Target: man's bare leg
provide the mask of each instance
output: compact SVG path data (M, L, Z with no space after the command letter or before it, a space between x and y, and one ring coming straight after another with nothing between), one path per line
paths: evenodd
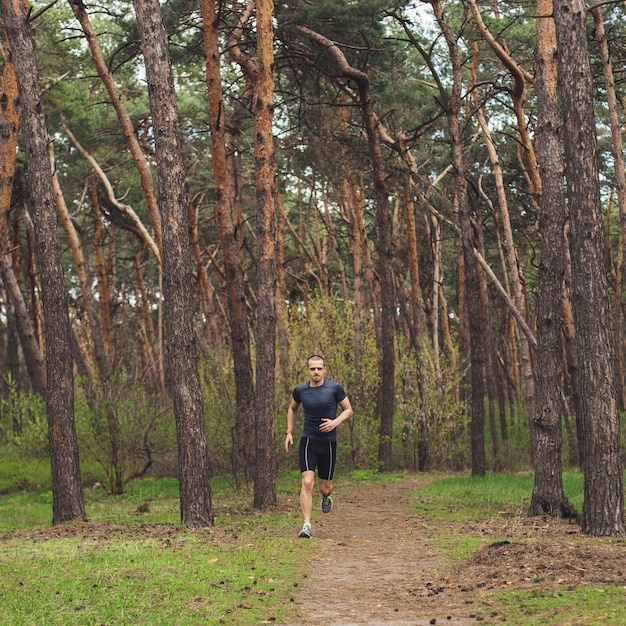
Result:
M300 506L304 524L310 524L311 520L313 501L313 492L315 476L314 471L304 471L302 474L302 483L300 495Z
M318 479L318 487L320 492L322 496L329 496L332 492L332 480Z

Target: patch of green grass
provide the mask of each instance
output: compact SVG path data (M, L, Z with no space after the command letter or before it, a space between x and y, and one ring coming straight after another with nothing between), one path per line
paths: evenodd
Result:
M212 496L217 525L213 529L190 531L180 525L178 480L170 479L136 481L123 496L112 497L102 489L85 488L85 501L93 532L86 525L83 538L46 531L52 518L51 492L17 492L0 498L0 528L6 533L20 529L35 529L32 534L15 533L0 540L0 597L4 598L0 624L13 626L110 624L157 625L298 623L294 600L306 563L316 549L314 543L297 540L296 531L300 523L297 496L300 486L300 474L292 471L278 476L279 509L253 512L251 487L236 491L230 481L218 477L212 481Z
M356 469L346 475L342 476L342 480L346 480L349 482L359 483L364 482L376 484L381 484L400 481L407 475L403 473L381 473L374 470L360 470Z
M622 587L598 585L543 591L514 591L496 595L492 599L498 603L498 614L506 618L506 622L522 626L534 626L572 624L626 624L626 590Z
M479 520L487 520L504 512L508 515L525 515L530 503L534 482L533 474L529 472L516 474L502 474L488 473L483 477L461 476L449 476L433 482L416 492L413 499L414 507L420 514L431 518L449 521ZM579 472L566 472L563 476L564 491L572 504L580 511L582 506L583 488L583 479Z
M17 490L39 490L43 488L49 488L51 483L50 476L50 462L48 458L43 459L29 458L28 461L17 457L17 452L13 446L6 445L0 448L0 458L2 458L0 466L0 494L5 494Z
M532 491L533 479L532 474L523 474L514 476L489 473L482 477L461 476L447 477L436 481L426 486L418 492L416 502L420 513L427 513L434 517L455 521L463 519L488 519L502 507L519 503L521 507L527 502Z
M298 542L283 534L255 529L222 530L218 535L209 530L191 532L181 529L173 529L161 535L134 535L129 539L63 538L35 543L16 537L1 544L3 566L0 576L0 593L3 598L3 616L0 623L13 625L134 624L256 624L294 620L293 600L302 565L309 557L313 548L311 542Z
M433 545L439 549L445 556L446 562L450 565L470 558L474 553L484 546L486 542L484 538L480 538L461 535L456 536L452 542L448 533L438 535L433 541Z

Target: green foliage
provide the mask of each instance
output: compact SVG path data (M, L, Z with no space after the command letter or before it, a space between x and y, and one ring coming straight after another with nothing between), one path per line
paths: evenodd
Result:
M0 494L11 493L18 491L28 491L45 488L49 489L51 485L50 464L47 457L36 457L29 455L22 449L12 443L0 444Z
M24 391L9 375L6 382L7 390L0 398L0 493L9 493L19 490L50 489L50 466L48 456L48 434L46 404L40 396ZM51 509L48 504L48 516Z
M530 432L529 421L525 411L520 406L518 402L512 406L504 405L507 427L507 442L501 442L497 454L493 452L492 438L494 433L486 426L485 432L485 442L487 457L491 467L509 472L520 472L528 470L532 465L530 439ZM497 402L494 402L494 410L498 419L499 408ZM486 406L484 415L488 416L488 410ZM495 434L500 439L501 433L499 432Z
M6 378L6 392L0 396L0 445L11 445L22 454L38 458L44 458L48 451L47 423L46 404L41 396L23 390L17 382L9 374Z
M209 450L210 470L211 475L230 475L237 479L237 467L234 450L238 415L232 355L227 349L213 349L208 346L203 352L199 367L204 401L204 408Z
M458 365L460 359L458 353L435 355L429 342L423 340L420 344L421 359L419 365L414 353L405 346L399 346L399 363L398 367L399 389L396 411L397 416L394 442L397 456L403 467L444 470L449 469L457 470L467 467L470 458L469 419L467 408L457 395L463 374Z
M101 382L98 388L94 389L95 403L89 406L84 395L77 394L75 419L81 455L91 467L101 467L90 479L101 482L112 493L119 493L130 480L145 474L152 464L156 455L163 454L176 447L173 429L173 419L169 410L157 406L154 399L147 393L143 384L131 378L121 367L114 372L108 380Z

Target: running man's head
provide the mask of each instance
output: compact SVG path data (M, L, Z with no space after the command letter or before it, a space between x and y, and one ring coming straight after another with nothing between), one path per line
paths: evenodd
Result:
M307 360L307 369L310 379L311 386L320 386L324 381L326 368L324 358L318 355L311 355Z

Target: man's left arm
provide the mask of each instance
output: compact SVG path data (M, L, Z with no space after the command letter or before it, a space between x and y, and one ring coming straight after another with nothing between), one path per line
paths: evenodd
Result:
M342 410L340 414L334 419L323 419L319 429L323 432L330 432L353 415L353 410L348 397L346 396L339 404L339 406Z

